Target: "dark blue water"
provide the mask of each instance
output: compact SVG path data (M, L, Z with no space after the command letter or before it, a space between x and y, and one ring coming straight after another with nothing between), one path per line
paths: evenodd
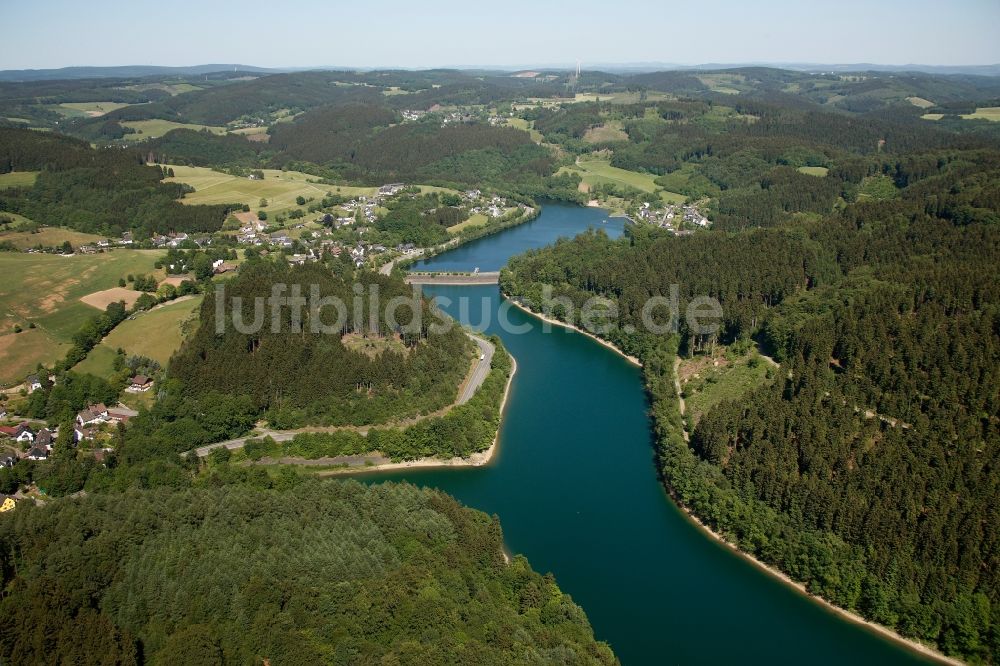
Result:
M589 338L557 327L546 333L534 317L506 305L495 286L426 286L427 295L448 297L448 314L500 336L518 364L501 429L497 457L489 467L411 470L364 475L366 481L403 480L444 490L469 506L500 516L509 550L525 555L536 570L554 573L561 588L586 610L598 638L609 642L624 664L915 664L925 660L866 629L846 621L758 569L700 531L667 498L657 478L648 408L640 370ZM514 325L533 324L529 333L511 334L497 323L502 316ZM578 230L597 217L591 209L567 209L579 213ZM481 244L472 260L495 259L499 252ZM561 229L567 229L566 208L557 208ZM538 221L547 227L548 207ZM501 236L485 242L505 242Z
M530 249L540 248L551 244L561 237L573 237L588 228L602 229L612 238L620 237L626 223L624 218L609 218L607 212L601 209L555 204L548 204L543 207L542 212L536 219L491 236L484 237L437 256L417 262L409 268L415 271L457 271L470 272L477 268L484 272L499 271L510 257Z

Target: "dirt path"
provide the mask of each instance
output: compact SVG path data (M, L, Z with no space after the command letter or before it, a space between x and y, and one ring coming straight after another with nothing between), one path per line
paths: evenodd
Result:
M678 400L679 412L681 416L682 435L685 442L689 442L689 435L684 418L686 407L685 401L682 394L682 390L679 375L679 370L681 361L680 356L675 356L673 367L673 381Z

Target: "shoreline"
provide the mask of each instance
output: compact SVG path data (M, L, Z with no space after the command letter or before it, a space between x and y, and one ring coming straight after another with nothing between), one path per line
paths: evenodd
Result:
M324 477L391 471L403 469L422 468L475 467L485 466L493 462L498 450L500 430L503 426L503 421L512 383L517 370L517 362L513 355L508 351L511 361L511 370L506 383L499 409L499 423L491 445L487 449L472 454L467 457L455 457L448 459L431 457L405 461L363 466L347 467L316 472L315 476Z
M629 355L610 342L572 324L560 321L538 312L534 311L517 301L504 295L501 290L501 294L505 300L524 312L529 314L544 322L562 327L576 332L589 338L621 356L634 365L638 367L642 367L642 363L637 357Z
M964 666L965 662L950 657L927 645L905 637L885 626L866 619L857 613L840 607L822 597L810 592L803 583L796 581L780 570L762 561L742 550L706 524L688 508L675 498L672 490L663 484L672 504L700 531L733 553L737 555L758 569L792 588L808 599L818 604L842 619L874 632L904 648L940 663L950 664L956 666Z
M669 485L661 481L660 485L665 491L670 502L696 527L704 534L757 568L790 587L808 599L818 604L842 619L874 632L880 636L924 657L932 659L937 662L957 666L964 666L965 662L950 657L927 645L906 637L885 626L871 621L852 611L842 608L823 598L810 592L803 583L796 581L779 569L758 559L727 540L724 535L715 531L677 499ZM610 349L638 367L643 367L641 362L636 358L627 354L612 343L577 327L551 318L530 309L518 302L500 293L502 296L521 310L541 320L570 329L589 337L605 347Z

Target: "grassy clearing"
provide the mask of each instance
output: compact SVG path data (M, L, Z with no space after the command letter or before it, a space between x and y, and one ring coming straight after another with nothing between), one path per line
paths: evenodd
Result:
M611 166L609 160L581 160L571 167L563 167L560 172L574 172L580 175L582 179L582 184L589 188L598 185L609 183L619 186L628 186L646 192L652 193L659 189L655 182L656 176L649 174L630 171ZM686 200L685 196L675 192L661 191L661 197L666 202L680 203Z
M17 187L32 187L37 179L39 172L35 171L15 171L7 173L0 174L0 190Z
M124 349L128 356L139 355L154 359L165 367L173 354L181 345L188 331L192 330L190 322L195 320L202 301L202 296L164 304L126 320L113 330L75 369L107 377L113 373L112 365L118 348Z
M69 241L74 248L84 244L93 243L104 238L103 237L58 227L43 227L36 232L18 231L11 231L0 233L0 242L9 242L17 248L22 250L38 246L49 247L61 246L65 241Z
M123 87L128 90L144 91L156 89L164 91L172 95L204 89L202 87L193 85L185 82L179 83L169 83L155 82L157 83L138 84Z
M906 98L906 100L915 106L924 109L934 107L935 103L923 98L915 96L911 96Z
M808 166L804 166L797 169L800 173L819 177L823 177L827 176L829 169L826 167Z
M638 92L620 92L604 94L596 93L577 93L572 101L575 102L604 102L614 104L634 104L643 101L661 101L669 98L669 95L656 91L647 91L644 98L642 93Z
M466 220L456 225L447 228L448 233L454 235L466 229L484 225L489 221L486 215L481 213L477 213L472 215Z
M971 120L978 119L983 119L996 122L1000 122L1000 107L979 107L974 113L963 115L962 118Z
M73 372L91 374L99 377L110 378L114 373L114 361L117 355L115 349L102 343L94 347L85 359L72 368Z
M736 400L767 381L769 370L767 362L753 351L751 354L731 359L721 354L713 358L702 356L683 361L679 370L686 407L685 415L693 426L715 405L725 400Z
M159 119L137 121L129 121L120 123L124 126L136 130L136 134L126 135L126 141L140 141L153 138L159 138L174 129L190 129L198 131L206 129L216 134L226 134L226 128L194 124L180 123Z
M0 212L0 216L11 219L12 222L2 227L5 233L21 229L23 229L28 226L35 228L36 226L34 222L28 218L16 213L6 212ZM5 240L6 238L0 235L0 240Z
M945 115L941 113L929 113L927 114L922 114L921 118L926 120L935 121L940 120Z
M0 292L0 332L10 332L16 323L25 330L17 337L29 334L27 338L7 341L8 353L16 357L18 363L2 362L7 356L0 355L0 383L6 384L23 379L20 367L34 368L37 363L48 363L64 354L73 335L84 321L99 311L78 300L81 296L117 286L119 279L130 274L151 274L161 278L163 272L154 270L154 263L163 255L163 251L117 250L109 253L66 257L44 254L0 253L0 275L4 276L3 288ZM28 323L34 323L37 329L30 329Z
M443 194L461 194L458 190L443 187L426 185L418 186L421 194L427 194L434 193Z
M537 144L541 144L544 140L543 134L533 128L533 122L522 118L515 118L507 118L507 124L512 127L526 131L530 134L532 141Z
M400 339L392 336L380 337L375 337L357 334L349 334L342 338L343 344L350 350L363 353L368 356L373 358L386 351L390 351L404 355L407 353L407 349Z
M252 210L258 210L260 199L268 199L268 206L264 209L270 215L297 208L296 197L320 199L329 191L347 196L369 195L375 192L375 188L365 188L316 184L307 181L318 180L315 176L293 171L264 170L264 180L251 180L247 178L234 176L203 167L172 166L175 176L167 181L187 183L197 190L182 199L182 203L193 205L198 204L214 204L237 203L248 205Z
M97 117L102 116L112 111L128 106L130 104L108 101L101 101L97 102L88 102L66 103L55 105L52 109L67 117Z
M591 143L600 143L622 141L628 140L628 135L624 132L620 121L609 121L597 127L592 128L587 131L584 136L584 141Z

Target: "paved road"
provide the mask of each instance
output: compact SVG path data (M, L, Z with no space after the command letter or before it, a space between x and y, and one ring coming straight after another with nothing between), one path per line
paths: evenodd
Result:
M459 395L455 404L460 405L464 404L472 398L475 392L482 384L485 380L490 370L492 358L495 351L495 346L485 339L470 335L471 339L475 342L479 350L479 357L474 363L472 373Z
M467 379L462 386L456 401L443 409L428 415L408 420L398 425L410 425L432 416L440 416L455 406L467 403L486 379L488 375L495 350L495 346L485 339L470 334L469 336L477 345L478 353ZM291 441L296 435L306 432L332 432L340 430L352 429L366 436L368 427L356 428L340 426L308 428L296 430L277 430L263 429L256 435L232 439L207 445L192 450L198 457L206 457L212 450L223 447L232 450L242 448L247 440L269 436L277 442ZM378 427L388 427L393 424L382 424Z
M403 255L392 260L383 265L379 268L379 272L384 275L389 275L395 265L400 259L418 257L423 255L425 251L424 249L417 249L410 252L404 253Z

